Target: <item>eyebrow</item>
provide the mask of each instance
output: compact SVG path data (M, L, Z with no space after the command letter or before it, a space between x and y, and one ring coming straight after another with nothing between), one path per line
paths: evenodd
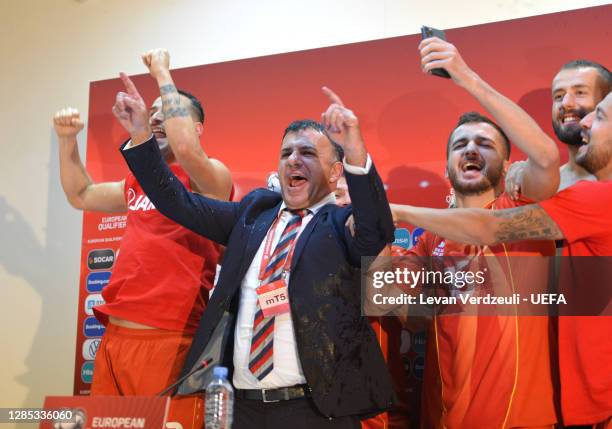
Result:
M571 84L569 88L575 89L576 88L585 88L590 89L589 85L580 83L582 84L576 84L572 85ZM559 88L555 89L553 86L552 90L553 94L560 91L564 90L564 88Z
M452 141L451 142L451 146L455 144L456 143L461 143L473 139L477 141L481 141L483 140L490 141L494 141L493 137L480 134L478 134L474 136L460 136L456 139Z

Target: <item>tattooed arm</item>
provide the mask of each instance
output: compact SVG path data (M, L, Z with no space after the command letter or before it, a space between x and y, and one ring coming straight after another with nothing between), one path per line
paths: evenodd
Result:
M193 186L199 193L216 199L229 200L232 184L230 172L225 165L218 160L209 158L200 144L200 137L203 127L203 120L189 99L179 93L174 83L169 70L169 53L164 49L154 49L143 55L143 61L148 68L152 77L156 79L159 86L162 103L162 111L164 118L164 128L168 142L176 159L189 175Z
M563 234L557 225L539 205L535 204L514 208L496 211L483 209L433 209L416 207L404 205L391 204L394 221L412 224L448 239L455 241L479 245L490 245L505 242L524 240L548 240L563 239Z

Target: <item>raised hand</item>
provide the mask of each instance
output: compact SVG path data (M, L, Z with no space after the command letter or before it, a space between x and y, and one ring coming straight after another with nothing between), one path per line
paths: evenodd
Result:
M359 166L365 166L367 157L367 153L365 149L365 145L362 137L358 119L351 109L346 108L340 97L327 87L323 86L322 90L329 100L330 104L326 111L322 115L322 123L326 129L330 138L342 146L345 152L347 162L352 165Z
M53 118L54 129L60 140L71 139L76 139L76 135L83 129L84 125L83 121L81 120L79 111L74 108L68 107L57 111Z
M169 72L169 62L170 58L169 53L166 49L161 48L157 48L149 51L142 55L143 62L149 70L151 75L155 80L163 76Z
M521 185L523 181L523 176L527 167L527 161L516 161L510 165L506 174L505 181L505 191L513 200L517 200L521 192Z
M147 109L144 101L137 90L135 86L128 76L124 73L120 73L120 77L124 84L127 92L119 92L116 97L116 101L112 109L113 113L122 125L131 136L133 140L137 138L146 140L151 134Z
M469 84L475 74L467 65L454 45L437 37L431 37L421 41L418 48L421 56L421 67L423 71L428 73L431 69L442 68L448 72L455 83L463 87Z

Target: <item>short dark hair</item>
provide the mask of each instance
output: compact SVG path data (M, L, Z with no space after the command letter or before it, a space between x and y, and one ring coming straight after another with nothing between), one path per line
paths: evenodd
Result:
M195 96L190 93L186 91L181 89L177 89L178 93L184 96L190 100L192 109L197 117L199 122L204 123L205 114L201 103Z
M594 68L597 72L599 76L599 80L600 88L602 91L602 97L605 97L612 89L612 74L607 68L600 64L596 62L590 60L583 59L573 60L564 64L559 71L570 69L585 68Z
M450 148L452 140L452 137L456 129L465 124L474 123L486 123L490 125L496 129L502 137L507 151L506 159L510 159L511 147L509 139L503 130L494 121L478 112L472 111L464 113L460 116L458 121L456 125L451 132L448 138L447 143L447 159L450 152Z
M342 147L332 139L326 131L325 127L320 123L316 121L309 119L302 119L300 120L296 120L290 123L284 131L282 139L284 140L285 136L289 133L296 133L308 129L312 129L319 132L323 134L328 138L331 143L335 155L336 161L342 162L344 158L344 151Z

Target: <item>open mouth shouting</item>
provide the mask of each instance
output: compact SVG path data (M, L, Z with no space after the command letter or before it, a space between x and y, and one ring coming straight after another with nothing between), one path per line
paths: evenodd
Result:
M307 184L307 180L305 176L298 172L294 173L290 173L289 175L288 182L288 187L290 191L295 192L300 191Z
M484 161L480 160L467 160L462 162L460 166L462 173L463 178L468 179L474 179L482 177L482 171L485 165Z

